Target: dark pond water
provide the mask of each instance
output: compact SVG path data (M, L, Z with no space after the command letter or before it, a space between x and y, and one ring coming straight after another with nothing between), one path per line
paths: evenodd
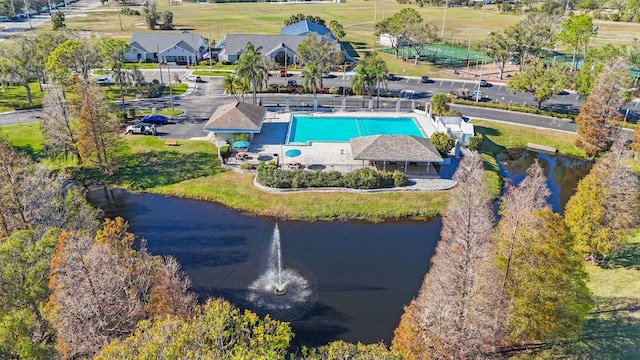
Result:
M383 340L388 344L405 305L417 294L438 240L441 227L440 218L427 222L392 222L381 224L354 222L278 222L284 266L308 279L311 295L305 303L290 310L270 312L276 318L291 321L295 334L294 345L318 346L339 339L351 342L371 343ZM131 231L148 240L148 249L155 255L172 255L176 257L193 282L193 288L201 298L222 297L241 307L250 309L262 315L267 311L248 299L250 285L267 270L272 235L276 219L249 216L216 204L114 190L113 197L107 197L102 190L90 193L92 203L102 208L108 217L120 216L129 221ZM577 159L523 151L512 154L512 158L501 166L514 184L521 181L526 170L536 158L546 170L552 195L550 201L558 212L573 193L577 182L589 169L589 163Z
M501 160L500 167L503 172L503 176L507 177L510 184L516 185L522 181L526 175L526 171L533 163L537 159L544 170L547 177L547 185L551 191L551 195L549 201L553 208L553 212L562 212L566 203L575 192L577 184L590 170L592 163L583 159L537 152L522 149L520 150L512 150Z
M313 294L301 310L278 313L273 317L291 320L296 336L294 343L315 346L339 339L351 342L371 343L383 340L388 344L397 325L404 306L417 294L438 240L441 224L438 218L428 222L393 222L381 224L354 222L278 222L284 266L295 270L309 280ZM102 208L108 217L121 216L129 221L131 231L147 240L150 252L157 255L174 255L192 280L194 289L201 297L223 297L237 305L261 313L266 312L247 300L248 287L266 271L272 234L277 220L246 215L216 204L114 190L114 198L108 199L101 190L90 193L92 203Z

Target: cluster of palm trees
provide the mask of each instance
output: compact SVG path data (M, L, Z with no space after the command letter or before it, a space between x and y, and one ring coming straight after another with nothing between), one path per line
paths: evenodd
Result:
M228 74L223 80L223 88L225 92L234 96L239 100L244 101L244 97L251 89L253 102L257 104L257 91L267 86L269 74L269 65L266 59L261 53L261 47L255 47L252 43L248 43L238 61L236 72ZM387 65L377 52L362 59L356 68L352 81L352 86L354 94L363 96L363 107L365 95L372 96L374 89L378 88L377 94L379 103L380 89L386 89L388 82L389 73ZM323 68L314 62L307 64L302 72L303 80L303 86L305 90L313 93L315 99L318 88L323 88Z

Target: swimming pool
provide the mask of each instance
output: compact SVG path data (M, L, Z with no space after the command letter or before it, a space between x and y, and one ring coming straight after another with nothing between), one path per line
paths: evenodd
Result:
M304 144L315 141L324 142L346 142L355 137L383 134L402 135L410 135L420 137L425 137L418 124L414 118L408 117L339 117L317 116L293 115L289 127L287 138L287 144Z

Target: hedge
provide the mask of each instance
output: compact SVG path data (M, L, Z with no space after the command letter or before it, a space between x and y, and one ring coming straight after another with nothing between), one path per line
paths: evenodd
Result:
M391 172L383 171L377 171L367 168L363 168L343 174L337 171L322 171L294 170L294 171L278 169L271 165L260 163L257 173L257 182L265 186L275 188L308 188L331 187L340 187L356 189L369 189L386 188L407 186L409 182L406 174L398 171Z

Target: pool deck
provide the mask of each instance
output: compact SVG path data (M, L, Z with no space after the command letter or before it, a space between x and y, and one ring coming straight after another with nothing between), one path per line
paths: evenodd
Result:
M286 168L287 164L294 162L300 163L304 169L326 169L346 172L368 166L368 162L360 160L353 160L350 143L313 142L308 145L302 145L298 144L292 145L285 144L290 119L294 112L268 112L264 121L261 132L254 137L248 150L248 161L256 164L260 161L268 162L276 159ZM437 129L425 115L415 112L375 112L359 111L357 112L305 112L305 115L316 115L326 117L330 116L367 117L414 117L427 138ZM295 158L287 157L286 152L290 149L301 149L301 154ZM229 164L234 164L235 159L231 159Z

